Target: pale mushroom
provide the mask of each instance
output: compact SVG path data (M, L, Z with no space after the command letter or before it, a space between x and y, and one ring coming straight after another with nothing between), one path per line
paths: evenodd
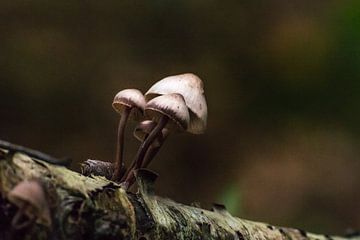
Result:
M126 123L129 117L133 117L136 120L140 119L143 115L146 103L145 99L143 95L139 90L135 89L126 89L117 93L113 101L112 105L115 110L121 115L118 128L117 141L116 151L115 164L114 172L112 176L112 180L117 181L121 176L121 172L123 168L124 163L123 162L124 140L124 136Z
M24 180L18 184L11 190L7 196L8 200L19 208L18 212L17 212L12 220L12 226L16 229L21 229L30 225L35 221L40 224L50 227L51 225L51 220L49 208L45 195L43 188L39 181L35 180ZM28 219L22 221L20 220L25 217Z
M207 107L206 100L204 94L204 89L202 80L194 74L190 73L183 74L177 75L167 77L157 82L146 92L145 97L148 100L160 95L175 93L181 94L184 98L186 104L189 109L190 117L190 122L187 131L194 134L200 134L204 132L206 128L207 122Z
M174 93L176 94L170 94L159 96L151 100L146 104L145 111L146 115L150 117L157 122L156 126L141 145L134 159L134 168L128 170L125 180L123 183L124 188L126 189L130 186L133 176L133 172L137 169L141 167L146 153L148 149L154 141L154 140L158 138L162 131L165 127L171 131L186 131L190 120L189 112L182 95Z

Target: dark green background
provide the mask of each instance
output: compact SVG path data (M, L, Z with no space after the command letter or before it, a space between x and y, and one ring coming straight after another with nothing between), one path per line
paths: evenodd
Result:
M212 202L224 202L232 213L242 217L283 225L299 227L318 232L342 234L347 227L360 228L360 135L360 1L289 1L281 0L203 1L26 1L14 0L0 2L0 138L35 148L59 156L67 155L75 158L74 169L79 169L78 163L88 158L112 161L114 154L118 116L110 106L116 92L125 88L139 88L144 92L155 82L166 76L186 72L197 73L204 80L209 111L208 129L205 135L183 134L169 138L151 167L161 175L157 185L158 193L186 203L197 200L207 206ZM130 135L134 124L130 124L127 134L126 160L130 162L139 143Z

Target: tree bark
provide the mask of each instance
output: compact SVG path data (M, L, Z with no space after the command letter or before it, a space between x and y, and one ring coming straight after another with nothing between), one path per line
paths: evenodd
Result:
M121 239L196 239L213 240L217 239L234 240L301 240L305 239L314 240L360 240L360 236L356 234L345 237L315 234L292 228L277 227L269 224L244 220L233 216L221 205L215 205L212 211L182 204L154 195L154 183L157 175L141 168L136 174L138 193L126 192L116 183L99 176L86 177L65 167L32 158L22 153L9 152L0 150L0 239ZM52 223L50 227L37 223L25 229L15 230L11 225L11 221L18 209L8 200L7 195L15 185L26 179L38 179L44 187L51 214Z

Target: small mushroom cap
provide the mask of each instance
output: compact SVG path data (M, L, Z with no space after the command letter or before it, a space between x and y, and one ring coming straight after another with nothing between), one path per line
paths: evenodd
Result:
M155 128L156 124L157 123L151 120L143 120L145 121L140 122L135 128L133 133L136 139L137 139L140 141L144 141L144 138L145 140L147 134L148 134Z
M135 119L139 119L143 116L144 110L146 103L144 95L138 90L136 89L126 89L119 92L118 92L114 98L112 105L115 110L116 111L120 114L122 114L124 110L125 107L129 107L134 109L131 112L131 116Z
M25 208L25 214L30 218L36 217L36 221L41 224L48 226L51 226L51 220L49 208L42 185L38 181L34 180L24 180L18 184L9 192L8 197L9 201L15 205L20 208L25 204L28 204L29 206Z
M184 74L176 75L167 77L161 80L156 83L146 92L145 96L147 100L151 99L156 96L161 95L173 93L177 93L181 94L184 98L186 104L190 110L190 124L187 131L194 134L200 134L204 132L206 128L207 122L207 107L206 100L204 94L204 89L202 80L194 74L190 73L186 73Z
M156 122L161 116L166 115L170 120L167 125L166 128L177 130L184 131L186 130L189 124L190 119L189 112L182 95L176 93L168 94L159 96L150 100L147 104L145 108L145 113L150 117L154 118Z
M137 139L140 141L144 141L147 135L155 128L156 124L157 123L151 120L145 120L141 122L135 127L135 129L133 133L136 139ZM155 147L159 147L163 138L167 133L168 130L165 128L163 129L162 130L162 136L156 139L154 143L155 143Z

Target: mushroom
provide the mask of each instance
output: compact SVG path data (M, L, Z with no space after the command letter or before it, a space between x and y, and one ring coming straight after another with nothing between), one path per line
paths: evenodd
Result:
M175 93L173 94L168 94L156 97L148 102L145 107L145 113L155 121L157 122L157 124L145 140L141 145L134 159L133 163L134 167L129 169L126 175L125 180L121 183L126 190L131 184L133 179L133 172L137 169L141 167L143 163L144 157L148 149L154 141L154 140L158 138L161 131L165 128L169 129L169 131L185 131L188 127L189 122L190 118L188 109L186 106L184 99L180 94Z
M39 181L35 180L24 180L15 186L9 193L7 197L12 204L16 205L19 209L12 220L12 226L16 229L21 229L29 226L35 221L40 224L47 226L51 226L51 220L49 208L45 195L43 188ZM25 217L28 219L24 221L20 220Z
M168 135L169 135L169 131L166 127L162 129L162 134L151 144L148 150L145 155L142 166L140 167L145 168L146 168L160 149ZM136 127L134 131L134 135L139 141L143 142L154 128L155 128L156 124L157 123L151 120L146 120L141 122L136 126Z
M141 122L135 127L133 134L135 138L142 142L145 140L150 133L155 127L157 123L155 121L149 120L145 120ZM165 133L168 132L166 128L165 127L162 131L162 133L154 142L153 146L156 147L160 146L161 144L162 139Z
M137 120L143 116L144 110L146 103L145 99L143 95L139 90L135 89L126 89L117 93L113 101L112 105L115 110L121 115L118 127L117 141L115 163L115 168L114 172L112 176L112 180L117 181L121 176L122 170L124 166L123 160L124 138L125 129L126 123L129 117L131 117Z
M204 132L206 128L207 120L207 106L204 94L203 83L201 79L197 76L191 73L183 74L172 76L167 77L161 80L156 83L149 89L145 95L146 100L150 100L157 96L165 94L176 93L181 94L184 98L186 104L189 109L190 118L190 122L187 131L194 134L199 134ZM146 155L143 166L141 167L146 167L151 161L154 156L158 152L159 148L151 148ZM163 139L161 143L162 144L165 139ZM170 133L168 131L167 135Z
M206 100L204 94L204 89L202 80L194 74L190 73L186 73L184 74L176 75L167 77L155 83L145 94L146 100L149 100L157 96L166 94L175 93L181 94L184 98L186 104L189 109L190 117L190 123L187 132L195 134L200 134L204 132L206 128L207 122L207 107Z

